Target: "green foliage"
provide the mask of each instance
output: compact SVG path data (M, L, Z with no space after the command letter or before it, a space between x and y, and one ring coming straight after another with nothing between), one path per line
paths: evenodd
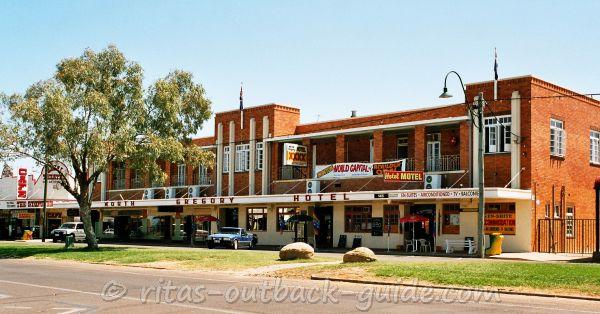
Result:
M212 153L191 145L191 138L211 115L211 103L206 97L204 87L195 83L191 73L183 71L173 71L144 90L143 85L143 71L140 65L127 59L116 47L110 46L99 52L86 49L81 57L65 59L59 62L53 78L35 83L22 95L3 95L0 125L0 159L30 157L42 164L48 161L57 160L69 165L73 173L73 179L63 175L62 185L78 200L89 241L90 234L85 217L93 190L93 186L101 172L105 171L112 162L127 161L134 167L160 181L164 180L164 175L156 161L185 162L193 166L201 165L210 166L213 159Z

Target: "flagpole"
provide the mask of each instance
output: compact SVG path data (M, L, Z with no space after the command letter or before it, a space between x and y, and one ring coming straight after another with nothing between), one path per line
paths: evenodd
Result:
M494 100L497 100L498 86L498 74L497 70L498 66L497 57L497 52L495 47L494 49Z
M240 99L239 97L240 103L240 124L242 130L244 127L244 118L243 101L243 82L241 82L240 89Z

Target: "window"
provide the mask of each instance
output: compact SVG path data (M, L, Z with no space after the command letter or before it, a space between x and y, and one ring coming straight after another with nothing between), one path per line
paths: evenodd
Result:
M123 162L113 163L113 172L112 176L113 176L112 188L115 189L125 189L125 163Z
M500 116L498 117L492 117L484 119L485 133L485 152L490 153L509 152L511 143L511 116Z
M264 157L263 148L263 142L260 142L256 143L256 170L263 170L263 155Z
M243 144L239 145L236 145L236 149L235 162L236 160L235 171L237 172L241 172L248 171L249 169L249 161L250 163L249 154L250 150L249 149L249 144Z
M392 233L398 233L399 231L398 227L399 225L399 206L397 205L384 205L384 232L388 232L388 227L391 234Z
M566 152L566 133L564 127L563 121L558 120L554 119L550 119L550 154L553 156L564 157Z
M568 206L567 205L566 210L565 219L566 217L565 226L565 232L567 237L574 237L574 207L572 206Z
M267 231L267 208L247 208L247 224L246 229L249 231Z
M196 168L196 170L193 174L193 179L192 177L193 184L202 185L209 185L210 183L210 178L208 174L208 170L206 166L201 165Z
M227 146L223 148L223 169L223 173L228 173L229 171L229 156L230 158L229 148L231 147Z
M178 164L177 167L177 176L176 183L175 181L176 186L184 186L186 183L186 165L184 164Z
M408 135L404 134L400 134L402 135L398 135L397 142L397 158L400 159L408 158Z
M451 204L443 204L442 214L443 218L442 227L442 234L460 234L460 204L456 203Z
M549 218L551 214L551 206L550 204L546 204L545 207L545 218Z
M600 164L600 132L596 131L590 131L590 162L594 164Z
M371 206L345 206L345 232L371 232L371 214L372 210Z
M130 182L130 187L134 189L143 188L144 186L144 179L142 173L142 171L138 169L136 169L132 171Z
M296 207L280 207L278 208L277 209L277 231L292 231L293 227L291 223L287 223L287 220L298 212L298 208Z
M554 218L560 218L561 216L561 206L558 204L557 203L554 207Z

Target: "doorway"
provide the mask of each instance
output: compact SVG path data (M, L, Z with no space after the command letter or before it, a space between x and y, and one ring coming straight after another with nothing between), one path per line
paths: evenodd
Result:
M314 207L314 211L315 215L318 220L318 230L316 230L315 239L317 248L333 248L333 206L325 206L323 207Z
M415 231L415 239L425 239L432 243L433 243L436 236L436 204L412 204L410 208L410 214L419 215L428 218L428 221L423 223L406 224L406 234L410 234L412 237L412 229L414 225Z
M222 219L223 226L228 227L239 227L238 214L238 208L222 208L220 214L221 217L224 217L223 221Z
M441 154L441 144L440 140L441 136L440 133L432 133L427 135L427 171L441 171L439 162Z
M114 220L114 234L117 239L122 240L128 240L130 235L131 230L129 230L130 228L130 217L128 216L117 216Z

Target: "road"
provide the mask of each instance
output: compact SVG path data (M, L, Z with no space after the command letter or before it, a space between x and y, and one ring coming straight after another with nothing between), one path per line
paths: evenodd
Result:
M61 261L22 259L0 259L0 313L43 312L54 313L115 312L138 313L176 312L223 313L356 313L366 310L379 313L402 312L418 313L431 312L529 312L600 313L600 302L538 297L507 295L490 293L485 295L451 290L435 290L385 287L303 280L282 280L274 278L251 277L228 273L165 270L117 266L111 266Z

